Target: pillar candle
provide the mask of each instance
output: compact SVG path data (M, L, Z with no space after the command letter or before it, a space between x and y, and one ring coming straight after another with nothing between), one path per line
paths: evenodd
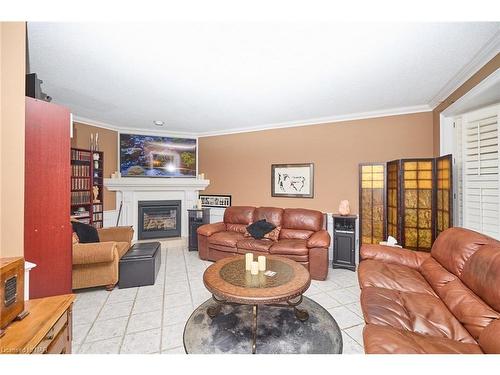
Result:
M258 256L258 261L259 271L265 271L266 269L266 257L264 256Z
M253 253L246 253L245 256L245 267L246 271L250 271L251 269L251 265L253 261Z
M259 263L254 261L251 264L251 274L254 275L258 275L259 271Z

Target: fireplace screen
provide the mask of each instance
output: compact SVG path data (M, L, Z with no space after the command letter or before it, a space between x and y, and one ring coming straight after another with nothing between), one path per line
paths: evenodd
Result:
M139 204L139 220L138 227L139 231L138 236L139 239L148 239L170 237L176 237L181 235L180 207L181 209L180 201L141 201Z
M172 209L164 210L162 209L158 212L144 212L143 223L142 231L156 231L161 230L176 229L176 217L177 209Z

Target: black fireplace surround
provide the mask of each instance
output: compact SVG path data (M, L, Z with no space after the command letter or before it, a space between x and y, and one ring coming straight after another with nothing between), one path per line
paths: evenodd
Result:
M159 201L138 201L138 240L165 238L170 237L181 237L181 200L161 200Z

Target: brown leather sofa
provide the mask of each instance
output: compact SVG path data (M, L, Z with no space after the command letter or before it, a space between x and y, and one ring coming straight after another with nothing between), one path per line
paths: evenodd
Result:
M330 236L324 228L324 215L319 211L303 209L285 209L269 207L232 206L225 210L223 222L203 225L198 228L198 248L200 258L214 261L229 256L251 252L257 255L265 255L269 254L285 256L302 264L308 269L313 279L320 280L326 279L328 272L328 249L330 242ZM246 226L260 219L265 219L277 226L281 227L278 242L265 239L259 240L244 236Z
M76 289L100 286L106 286L106 290L113 290L119 279L119 261L123 255L127 252L130 247L134 231L132 227L126 226L116 227L98 229L98 233L100 242L94 243L80 243L74 239L73 244L72 288Z
M426 253L378 245L364 245L361 249L361 259L358 274L361 291L361 305L366 324L363 334L365 353L500 353L500 242L484 235L462 228L451 228L440 234L436 240L430 253Z

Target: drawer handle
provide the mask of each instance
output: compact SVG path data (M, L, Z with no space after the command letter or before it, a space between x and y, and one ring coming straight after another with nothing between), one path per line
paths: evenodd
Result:
M52 340L54 337L54 331L52 330L46 335L45 339L50 340Z

